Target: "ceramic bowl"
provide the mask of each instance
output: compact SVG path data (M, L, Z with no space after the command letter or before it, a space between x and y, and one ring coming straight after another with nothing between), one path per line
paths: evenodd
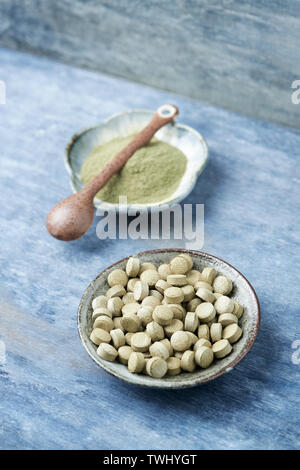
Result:
M106 371L124 381L138 385L157 388L176 389L195 386L212 380L231 370L248 352L252 346L258 333L260 321L260 309L258 299L252 286L242 274L225 261L203 252L179 249L163 249L143 252L136 255L142 262L149 261L157 265L169 262L176 254L185 252L192 256L195 269L201 270L206 266L211 266L215 268L218 274L223 274L233 281L233 290L230 297L238 301L244 308L244 313L240 320L243 334L240 340L234 344L232 352L226 357L220 360L215 360L209 368L202 370L198 369L192 373L184 373L171 377L166 376L161 379L155 379L146 375L130 373L125 365L115 362L108 362L100 358L96 353L97 347L90 341L89 337L92 330L92 302L93 298L106 292L109 287L106 280L109 273L116 268L124 269L128 258L123 259L103 270L91 283L85 291L80 302L78 313L78 329L81 340L90 357L101 367Z
M127 206L121 206L103 201L94 197L94 204L96 208L100 208L106 210L114 209L120 212L130 209L136 209L134 210L157 208L158 210L163 206L173 203L177 203L186 197L192 190L196 182L197 178L203 170L207 161L208 155L208 148L201 134L192 128L188 126L180 124L174 121L160 129L155 135L157 139L167 143L177 148L183 152L187 159L187 168L176 191L169 197L161 201L147 204L131 204ZM145 127L150 121L155 111L143 110L130 110L114 115L99 125L82 131L74 136L66 149L66 155L65 164L71 178L71 186L74 193L82 189L83 185L80 179L80 173L81 167L84 161L95 147L108 142L117 137L125 137L137 133Z

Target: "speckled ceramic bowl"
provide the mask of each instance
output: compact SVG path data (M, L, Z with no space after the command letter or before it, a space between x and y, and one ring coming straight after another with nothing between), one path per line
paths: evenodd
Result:
M208 156L208 151L207 146L202 135L190 127L175 122L165 126L158 131L155 135L157 139L167 143L181 150L185 155L187 159L187 168L176 191L168 198L164 200L147 204L131 204L125 207L103 201L94 197L94 204L96 208L101 208L104 210L115 209L121 212L128 209L134 209L136 210L155 207L159 210L162 205L178 202L185 198L192 190L196 182L197 178L204 169ZM114 115L99 125L82 131L74 136L66 149L66 156L65 163L71 177L71 185L74 193L83 188L80 178L80 173L81 167L84 161L95 147L108 142L117 137L125 137L137 133L145 127L150 121L155 111L143 110L131 110Z
M258 333L260 321L260 309L258 300L254 290L246 278L233 267L224 261L206 253L196 251L177 249L164 249L143 252L133 256L140 257L141 262L150 261L157 265L168 262L178 253L186 252L193 257L195 269L202 269L206 266L211 266L215 268L218 274L223 274L232 280L233 284L232 298L244 306L244 313L240 321L243 331L243 335L239 341L233 345L233 349L230 355L223 359L215 361L209 368L202 370L198 369L192 373L185 373L172 377L167 376L161 379L155 379L145 375L130 373L125 365L115 362L108 362L100 358L96 352L97 348L89 339L92 328L92 301L94 297L105 293L109 287L106 280L108 275L113 269L120 268L124 269L128 258L119 261L102 271L91 283L83 294L78 311L78 329L81 340L87 352L98 365L111 374L127 382L139 385L158 388L176 389L190 387L210 381L229 371L245 356L252 346Z

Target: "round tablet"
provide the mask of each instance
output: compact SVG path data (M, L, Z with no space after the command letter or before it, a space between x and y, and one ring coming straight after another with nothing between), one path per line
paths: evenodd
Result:
M194 345L198 340L198 337L193 333L189 331L187 331L188 336L189 334L190 341L190 345Z
M159 299L160 303L163 299L163 295L155 289L151 289L149 292L149 296L153 296Z
M109 308L99 307L101 308L97 308L93 311L92 318L93 321L97 319L96 318L102 315L105 315L109 317L110 318L112 318L113 315L112 314L108 309Z
M125 331L121 323L121 321L122 317L114 317L113 320L114 329L121 329L124 333Z
M149 306L153 309L158 305L160 305L160 300L156 297L152 295L146 296L143 300L141 305L144 306Z
M126 285L128 281L128 277L125 271L120 269L115 269L117 270L113 270L108 276L107 281L110 287L112 287L116 285L126 286Z
M197 295L198 297L206 302L210 302L211 303L215 302L215 298L213 293L208 289L204 288L199 288L196 293L196 297Z
M151 321L153 322L148 323L146 327L147 334L148 334L153 342L161 340L164 338L164 331L163 327L156 322L155 321Z
M147 372L147 364L148 362L151 358L151 356L148 357L148 354L147 357L145 353L140 353L144 355L144 366L141 373L144 374L150 375Z
M240 302L234 301L234 309L232 313L237 316L238 320L243 314L243 310L244 310L242 306L238 303Z
M125 338L126 344L130 346L131 344L131 339L134 333L127 332L125 335Z
M152 315L153 310L151 306L144 306L140 307L137 313L137 315L140 319L142 323L143 326L145 326L153 320Z
M90 338L93 343L97 345L99 345L103 342L108 343L111 341L111 337L109 333L105 330L100 328L95 328L91 333Z
M170 323L170 324L164 327L165 334L170 338L176 331L182 331L183 329L183 323L181 320L177 319L173 319Z
M199 281L195 283L194 287L195 291L196 291L201 288L204 288L210 290L212 293L213 289L212 285L211 285L204 281Z
M206 302L202 302L196 309L196 313L198 317L201 322L206 323L210 322L215 316L216 315L216 311L212 303Z
M208 339L202 338L200 339L195 343L194 347L194 351L196 351L201 347L205 346L211 348L212 345L211 345L210 341L206 340Z
M125 315L129 313L134 314L136 314L140 308L140 304L136 302L131 302L133 303L130 303L123 305L122 310L122 314Z
M161 279L166 280L168 275L172 274L171 273L171 269L169 264L163 264L158 267L158 272Z
M226 295L230 293L232 289L232 282L226 277L222 275L220 275L216 277L213 283L213 287L214 291L223 295Z
M189 272L189 264L187 260L183 257L181 256L177 256L171 260L170 265L171 270L172 274L185 274L188 270Z
M201 281L201 275L200 271L196 270L192 270L186 273L187 281L187 282L193 286L194 286L196 282Z
M165 338L162 340L159 341L164 344L168 349L169 353L169 356L173 355L173 349L169 340L170 339Z
M182 305L178 304L167 304L169 308L171 308L173 312L174 318L176 319L183 320L185 316L186 312Z
M181 257L183 257L186 261L188 264L188 269L189 271L192 270L193 266L193 260L191 256L186 253L182 253L178 256Z
M230 313L224 313L219 316L218 321L222 326L223 327L225 327L233 323L238 323L238 318L234 315Z
M146 352L151 344L151 339L147 333L143 332L136 332L131 338L131 346L135 351L140 352Z
M139 317L135 314L131 313L127 313L126 315L121 318L121 324L125 331L134 333L138 331L141 325L141 321Z
M114 297L110 299L108 299L107 306L108 311L113 315L111 316L118 316L121 314L121 310L124 304L123 300L119 297Z
M206 283L212 284L216 276L216 271L214 268L210 267L205 267L202 272L202 277L203 281L208 282Z
M184 331L176 331L171 337L170 341L172 346L175 351L177 351L181 352L186 350L189 349L190 345L190 339L188 334Z
M120 329L114 329L110 331L110 333L113 345L116 349L119 349L120 347L125 345L125 336L122 330Z
M130 257L127 262L126 267L126 273L129 277L133 277L133 278L137 276L139 272L140 268L140 262L138 258Z
M232 323L224 328L223 333L223 339L226 339L232 344L239 340L242 335L242 330L236 323Z
M142 372L144 368L145 360L143 353L136 352L132 352L129 357L128 362L128 368L129 372L134 373L138 373Z
M215 292L214 291L214 295L216 300L221 296L222 296L222 294Z
M214 357L214 354L212 349L205 346L201 346L203 347L198 348L195 353L195 361L199 367L204 368L206 368L210 366L213 361Z
M140 279L137 277L133 278L130 278L127 285L127 291L129 292L133 292L134 290L135 285Z
M171 287L171 285L166 281L162 279L159 279L156 283L154 288L162 294L164 294L165 290Z
M149 288L148 284L140 281L138 281L135 285L133 293L134 294L134 298L136 301L140 301L142 300L149 295Z
M204 324L205 325L200 325L198 329L198 337L199 339L204 338L208 340L210 339L210 331L208 325Z
M150 287L156 286L155 285L160 278L158 273L157 270L150 269L143 271L140 275L140 280L144 283L148 284L149 288Z
M184 352L181 358L181 366L182 370L189 372L193 372L194 371L196 367L195 358L195 353L192 351L188 350Z
M184 296L183 301L186 302L187 302L193 299L195 295L195 291L192 285L186 285L181 288L181 289Z
M118 352L117 351L112 345L105 343L101 343L98 348L97 350L97 354L103 359L111 362L115 361L116 357L118 356Z
M153 315L153 320L157 322L159 324L165 326L170 324L173 318L173 311L166 305L158 305L160 306L156 306L153 312L152 317Z
M214 306L218 314L228 313L232 313L234 309L234 304L233 300L226 296L222 295L215 301L215 302Z
M154 342L149 348L149 351L152 357L160 357L165 360L167 360L169 357L169 350L167 346L160 341L156 341L158 342Z
M166 374L168 369L167 362L163 359L159 357L153 357L147 361L146 370L148 374L149 375L154 378L161 378Z
M222 325L219 323L213 323L210 327L210 336L213 343L219 341L221 338L222 340Z
M186 306L188 311L195 312L198 305L203 302L198 298L194 298L188 302Z
M112 319L105 315L100 315L102 316L97 317L94 323L93 324L93 328L98 328L108 331L106 332L110 332L114 327L114 323Z
M108 290L106 293L106 295L108 299L114 297L121 297L126 294L126 292L125 288L121 285L117 284L118 285L115 285L109 289Z
M172 274L167 276L167 282L173 286L181 287L187 284L187 280L186 275L182 274Z
M134 297L133 292L127 292L122 298L123 303L125 304L133 302L135 302L135 301Z
M196 330L199 324L199 320L196 313L194 312L187 312L186 316L185 317L184 328L186 331L193 332Z
M228 340L227 339L223 339L213 344L212 349L214 353L217 358L222 358L226 356L231 352L232 348L232 347Z
M118 356L120 363L127 365L130 356L133 351L133 349L129 346L123 345L125 346L121 346L118 350Z
M143 273L145 271L150 269L155 270L157 269L155 265L153 263L149 262L143 262L140 267L140 269L139 274Z
M181 370L181 361L179 358L175 357L171 357L167 359L167 369L168 375L174 376L180 374Z
M167 298L168 303L172 303L176 304L182 302L184 298L184 295L181 288L177 287L168 287L164 292L166 300Z
M95 311L96 308L100 308L102 307L106 308L107 306L107 297L103 295L101 295L93 299L92 303L92 307Z

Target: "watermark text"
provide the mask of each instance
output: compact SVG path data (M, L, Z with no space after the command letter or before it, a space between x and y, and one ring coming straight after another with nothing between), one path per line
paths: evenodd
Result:
M100 240L111 239L143 239L184 240L190 243L196 242L198 249L202 248L204 243L204 204L186 204L182 205L178 204L160 206L159 210L153 206L151 209L144 208L136 209L132 206L128 206L126 196L120 196L118 207L107 210L100 208L97 209L96 215L102 218L97 224L96 231L97 235Z

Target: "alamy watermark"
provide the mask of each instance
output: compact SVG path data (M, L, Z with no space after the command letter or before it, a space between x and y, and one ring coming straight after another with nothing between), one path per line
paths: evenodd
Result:
M6 104L6 86L4 81L0 80L0 104Z
M0 366L6 364L6 345L4 341L2 340L0 340Z
M300 103L300 80L296 80L292 82L291 88L296 90L292 93L291 97L291 100L292 104L296 104L296 105Z
M120 196L118 205L114 208L107 210L100 208L97 209L96 215L102 218L97 224L96 231L98 238L102 240L107 239L137 239L168 240L172 239L179 240L185 240L191 243L196 242L198 249L203 247L204 241L204 204L177 204L160 206L159 209L153 206L149 209L145 208L136 209L132 206L128 205L126 196Z
M295 350L292 355L291 358L293 364L295 365L299 365L300 363L300 340L296 340L292 342L291 348Z

